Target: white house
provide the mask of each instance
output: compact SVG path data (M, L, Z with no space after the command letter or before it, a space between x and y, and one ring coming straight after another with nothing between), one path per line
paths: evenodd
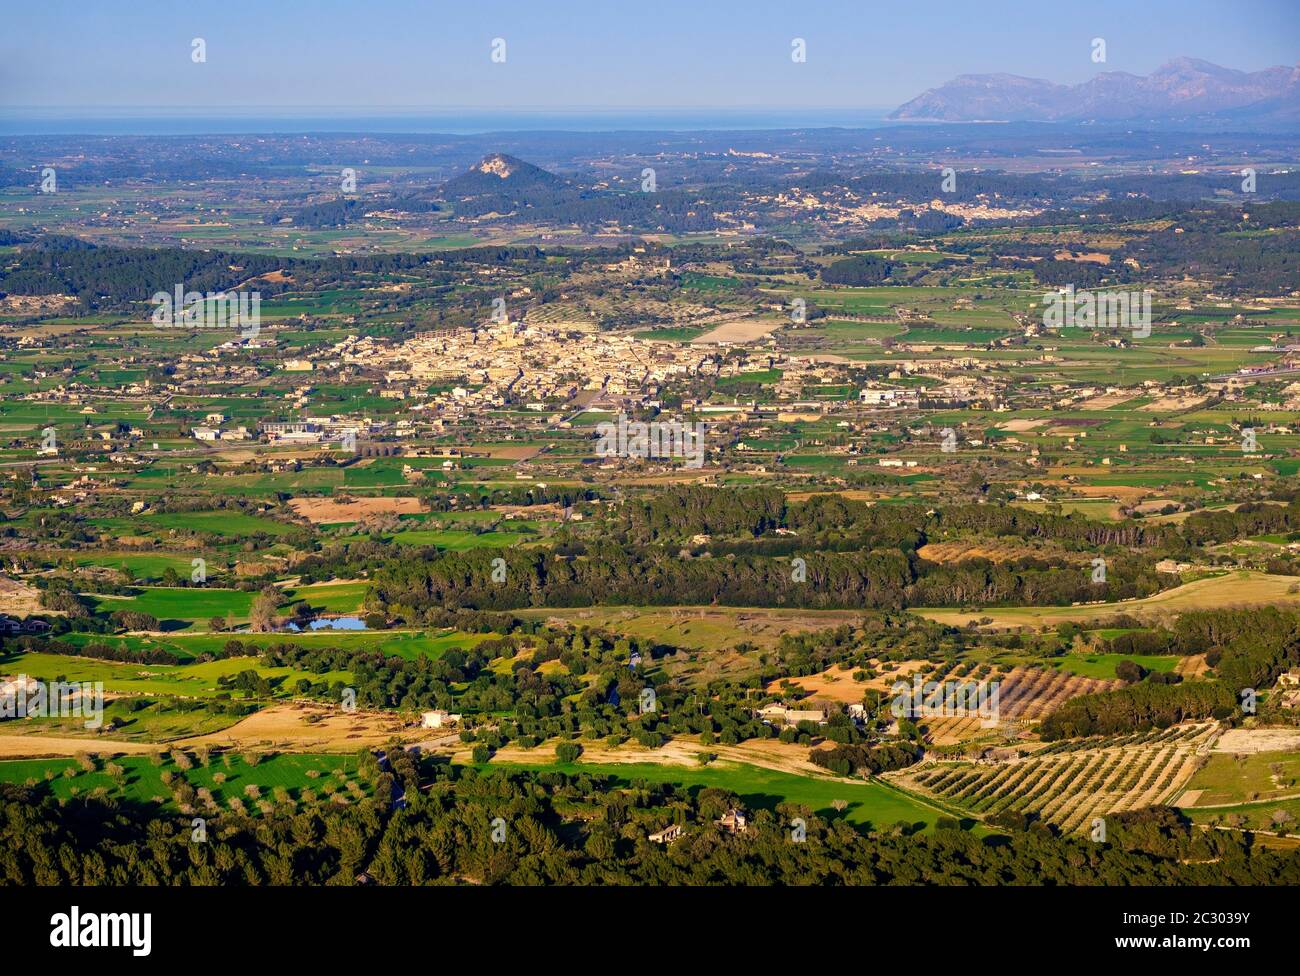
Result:
M449 713L444 710L439 709L422 713L422 728L438 729L446 725L459 724L462 715Z
M670 843L680 837L683 832L683 827L679 824L672 824L665 828L652 834L648 835L648 840L653 843L664 844Z
M778 703L773 703L758 709L756 714L761 720L789 725L795 725L802 721L808 721L823 725L829 716L831 710L825 705L815 705L809 708L801 709L794 708Z

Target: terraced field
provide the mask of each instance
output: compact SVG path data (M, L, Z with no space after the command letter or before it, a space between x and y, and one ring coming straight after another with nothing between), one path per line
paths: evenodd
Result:
M1005 717L1011 720L1033 721L1040 719L1071 698L1110 690L1122 684L1119 680L1098 680L1077 675L1062 674L1041 668L1016 668L1004 680L1000 696L1000 706Z
M1032 814L1068 833L1087 829L1094 818L1168 802L1182 791L1203 762L1219 731L1216 723L1197 723L1119 737L1094 737L1044 748L1022 758L996 763L930 761L884 777L907 789L927 795L981 818L1006 811Z

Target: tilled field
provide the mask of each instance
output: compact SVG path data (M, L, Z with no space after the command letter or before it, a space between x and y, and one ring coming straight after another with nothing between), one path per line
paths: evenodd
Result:
M979 682L981 689L986 689L992 679L998 682L998 697L996 713L991 722L974 715L946 715L924 716L921 721L932 745L950 745L978 737L994 725L1016 724L1022 725L1039 720L1073 697L1110 690L1123 684L1118 680L1101 680L1035 667L1017 667L1005 675ZM943 680L961 683L967 679L948 677Z

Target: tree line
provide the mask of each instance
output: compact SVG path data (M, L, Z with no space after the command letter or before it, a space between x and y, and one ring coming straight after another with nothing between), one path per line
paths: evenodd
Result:
M859 609L898 609L911 606L964 606L976 604L1068 605L1075 602L1147 596L1178 580L1155 572L1152 559L1122 555L1110 561L1104 582L1094 582L1090 568L1075 561L1028 558L1000 564L979 558L950 566L931 563L896 548L803 552L790 558L752 555L688 558L658 546L628 546L609 540L570 544L563 553L545 546L506 550L428 551L399 555L376 568L366 606L414 622L427 610L450 608L489 610L606 605L709 605Z

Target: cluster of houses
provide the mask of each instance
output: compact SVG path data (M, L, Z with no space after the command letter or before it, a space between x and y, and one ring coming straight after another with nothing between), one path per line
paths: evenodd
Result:
M436 394L420 408L453 419L483 410L499 408L512 401L543 412L574 400L586 391L630 398L636 404L647 405L668 377L693 375L717 367L709 353L688 346L649 342L629 336L604 333L576 333L571 329L505 320L489 328L423 333L399 345L351 351L343 359L368 368L382 361L402 366L385 371L388 384L425 384L465 377L469 382Z
M326 418L310 418L300 421L262 423L258 429L259 434L270 444L310 445L374 435L385 431L391 425L366 418L354 419L331 416ZM221 427L225 417L221 414L209 414L204 425L194 426L191 430L192 436L199 441L248 441L254 436L246 426Z
M730 808L723 816L713 822L725 832L732 835L743 833L747 830L748 820L746 813L736 808ZM648 840L653 843L665 845L670 844L682 836L685 828L682 824L675 823L648 835Z
M263 437L271 444L318 444L331 441L340 441L350 437L354 440L363 436L371 436L383 432L389 425L384 422L375 421L368 418L352 419L331 415L330 417L314 418L292 422L272 422L260 424L259 430Z
M798 707L777 702L761 707L755 711L755 716L767 724L774 725L797 725L802 722L809 722L819 725L825 725L831 715L838 711L838 706L824 702L813 702L799 703ZM860 703L852 703L847 706L847 713L850 719L858 723L864 722L868 716L865 706Z
M1278 689L1280 693L1280 703L1283 708L1292 709L1300 707L1300 669L1294 669L1279 676L1278 683Z
M14 636L40 634L49 631L51 625L46 621L36 617L28 617L23 620L4 614L0 614L0 636Z
M805 707L794 707L779 703L773 703L762 707L756 711L756 716L768 724L781 725L796 725L802 722L812 722L816 724L824 724L830 716L830 707L823 703L815 703Z

